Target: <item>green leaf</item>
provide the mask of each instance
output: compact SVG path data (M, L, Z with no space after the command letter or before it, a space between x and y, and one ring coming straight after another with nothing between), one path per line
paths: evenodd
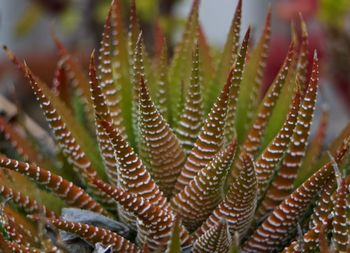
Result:
M109 213L99 204L95 201L82 189L75 185L71 182L62 178L62 177L42 168L39 167L34 164L31 164L7 158L3 156L0 159L0 166L19 173L28 177L49 189L68 204L80 208L84 208L105 215L109 215Z
M227 220L229 231L230 229L231 234L238 232L241 240L249 229L249 228L254 216L257 198L257 179L256 179L254 163L251 156L246 153L240 153L239 159L241 160L242 168L239 172L239 174L230 185L229 189L224 199L212 213L209 217L195 233L194 236L198 238L211 228L219 223L223 219Z
M231 26L227 35L225 45L223 50L220 56L219 63L216 70L215 75L211 82L209 87L207 87L205 97L206 105L209 108L205 108L207 112L215 100L216 97L220 90L221 86L225 81L225 79L230 70L231 67L235 62L238 55L239 45L240 32L241 28L242 8L242 0L239 0L237 4L234 16L231 22Z
M194 0L192 6L191 11L188 17L181 40L177 45L175 49L173 58L169 67L169 79L172 83L170 92L172 95L171 106L172 104L172 112L176 123L180 113L177 107L179 103L181 82L187 83L187 81L190 75L191 67L190 69L191 61L191 57L192 49L195 44L195 39L197 38L196 33L198 30L198 18L199 0ZM187 90L187 87L184 88Z
M288 196L293 189L294 180L295 180L303 158L305 154L307 140L311 126L316 103L318 90L319 66L317 55L315 53L311 77L310 78L308 87L302 103L299 109L297 123L291 141L276 176L273 180L267 191L263 201L257 213L262 215L270 211Z
M271 7L267 14L264 29L261 36L259 41L256 47L250 56L243 77L241 87L240 95L238 100L237 117L237 134L239 143L242 143L246 135L247 129L252 119L254 113L259 103L259 90L262 84L262 79L266 63L267 56L267 52L269 47L270 36L271 20Z
M230 246L231 238L230 231L229 231L227 222L225 220L221 220L218 225L217 223L213 226L197 239L193 247L193 253L200 253L204 252L208 253L215 252L227 252Z
M185 162L185 153L177 137L158 111L155 106L150 97L148 89L141 76L139 95L139 122L140 144L140 154L143 161L147 164L151 175L160 189L167 197L171 196L177 179Z
M177 217L176 216L174 223L173 228L171 232L171 236L167 247L166 253L177 253L181 252L181 241L180 234L181 226L180 228L181 220Z
M281 250L292 236L294 235L298 222L320 190L324 188L329 178L334 177L334 171L332 162L329 162L315 173L291 194L285 198L281 204L274 208L272 212L256 230L253 234L243 245L243 250L249 252L261 251L265 252ZM343 160L346 153L349 149L350 142L350 138L346 138L337 151L336 160L338 164Z
M120 92L121 88L121 83L114 83L113 72L112 52L111 35L111 21L113 8L111 6L107 17L104 25L104 29L100 45L97 70L98 70L98 76L103 96L104 96L105 104L107 106L111 121L118 129L125 139L126 136L124 122L121 109L121 96Z
M29 32L33 27L40 19L43 13L43 10L39 3L32 2L25 10L21 15L19 20L17 20L15 28L16 36L20 37L28 34Z
M281 93L283 87L286 83L287 77L290 70L291 65L294 55L294 46L292 42L289 47L288 52L283 64L274 80L257 109L255 114L256 114L242 147L243 150L255 156L257 152L261 147L262 138L267 124L270 117L278 99Z
M236 145L236 140L232 140L230 144L222 151L218 153L208 165L199 171L197 175L193 178L185 188L171 199L171 203L172 207L183 220L184 225L191 231L195 230L197 228L206 220L222 199L222 190L225 176L229 170L235 153Z
M225 120L227 113L227 106L229 98L230 88L231 90L232 84L230 77L226 83L207 117L199 134L196 142L193 148L189 154L186 162L183 168L175 186L175 193L177 193L183 189L195 176L199 170L205 167L221 148L224 137L223 133L224 133ZM233 68L229 76L232 76Z
M136 216L141 227L144 228L147 233L147 241L149 248L153 251L165 248L167 242L170 238L175 220L174 215L171 211L171 209L162 209L162 207L139 195L133 194L107 184L100 180L95 180L96 187L98 187L117 202L128 212ZM181 225L180 234L181 241L184 246L189 244L191 242L191 238L185 228Z
M272 179L275 172L278 168L278 164L282 159L291 140L297 121L298 113L300 106L301 97L300 90L298 89L293 99L292 105L283 125L278 133L275 137L262 153L255 161L258 184L259 198L262 198L267 188L269 183Z
M227 144L232 138L236 136L236 123L237 103L239 95L241 82L244 69L246 62L246 56L249 42L250 34L250 28L248 28L244 38L240 49L236 57L235 62L233 66L234 71L233 71L231 79L232 85L230 92L230 98L228 104L228 109L227 113L224 133L225 137L225 143Z
M118 181L117 162L115 157L113 145L109 142L109 137L105 130L100 124L96 124L96 134L100 152L102 156L105 167L105 170L109 180L114 186L118 185ZM108 109L102 88L102 82L98 82L96 74L96 71L94 59L94 52L93 52L90 59L89 72L90 80L90 84L93 104L95 115L95 122L97 122L100 117L111 122L112 122L112 118Z
M192 62L192 68L191 79L190 84L187 90L185 101L183 105L180 117L176 127L176 132L179 139L187 154L192 150L197 139L199 133L202 127L204 115L203 109L202 90L203 88L201 71L200 67L199 50L199 45L197 44L193 53Z

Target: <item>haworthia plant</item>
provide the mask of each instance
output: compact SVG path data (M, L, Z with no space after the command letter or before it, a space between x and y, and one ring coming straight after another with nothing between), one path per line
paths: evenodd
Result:
M267 60L271 28L271 10L268 11L263 31L256 45L250 42L251 28L240 38L243 1L238 2L224 49L214 58L198 18L200 1L194 0L183 34L171 58L163 31L159 27L154 58L148 51L144 44L135 1L131 1L128 28L123 22L124 1L114 0L107 14L99 49L92 50L89 67L86 71L73 57L56 36L53 36L60 57L55 74L52 88L40 79L4 45L4 50L25 77L33 91L47 121L57 145L57 156L48 156L40 147L39 142L26 131L22 121L8 118L6 114L0 117L0 131L8 145L1 146L0 165L0 195L4 200L5 211L0 212L0 249L4 252L66 252L74 248L82 252L83 247L100 252L312 252L331 250L346 252L349 248L349 156L350 134L348 126L327 148L324 140L329 112L323 112L316 135L310 137L310 130L316 108L316 102L319 83L319 62L316 54L309 63L308 35L305 23L301 17L301 29L292 28L292 41L279 72L265 94L260 93ZM59 216L62 206L81 208L81 214L97 212L99 219L114 220L120 225L120 232L102 225L89 215L78 221L69 220L65 215ZM46 194L60 198L62 203L53 205L46 199ZM27 192L25 177L35 182L30 186L38 192ZM78 241L61 240L60 233L69 234ZM305 68L309 65L313 67L310 78ZM82 105L83 110L77 110L75 103ZM330 149L330 160L324 151Z

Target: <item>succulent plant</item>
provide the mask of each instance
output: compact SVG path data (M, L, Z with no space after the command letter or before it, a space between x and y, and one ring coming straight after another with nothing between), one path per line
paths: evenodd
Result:
M0 120L0 129L13 149L5 149L0 157L0 165L2 169L0 195L10 203L3 202L1 217L0 248L5 252L83 252L83 246L71 247L77 239L89 245L87 251L104 252L314 252L331 250L345 253L349 248L349 158L350 132L348 126L328 147L328 154L323 151L327 114L323 115L315 135L310 138L310 129L316 105L319 74L319 64L316 51L312 62L308 62L308 37L306 27L301 19L302 33L300 39L295 33L280 70L267 92L261 97L260 90L269 46L271 10L267 15L264 29L254 48L250 42L250 27L240 43L242 0L238 3L225 46L215 62L198 19L199 0L194 0L183 35L176 47L172 59L168 60L166 40L161 33L157 33L157 54L152 58L144 47L134 1L131 6L128 34L124 30L120 1L114 0L111 5L106 20L97 59L95 50L91 53L88 75L55 36L54 38L60 57L52 88L42 81L4 45L5 52L27 79L40 105L58 147L52 151L49 143L36 139L23 120L9 121L4 115ZM313 69L309 77L306 68L310 63ZM65 206L79 208L65 210Z

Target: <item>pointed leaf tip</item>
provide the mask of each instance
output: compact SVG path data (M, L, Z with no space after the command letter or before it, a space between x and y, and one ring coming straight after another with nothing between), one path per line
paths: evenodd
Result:
M328 151L327 153L332 164L333 169L337 184L337 186L339 189L343 180L342 175L342 174L336 161L333 155Z
M140 45L141 42L142 44L143 34L142 36L142 31L140 31L138 35L137 42L136 40L136 45Z
M21 71L25 72L24 69L22 62L21 64L20 62L14 53L5 45L3 45L3 49L5 52L10 61L12 61Z
M303 37L307 37L308 35L307 27L303 16L301 12L299 12L299 17L301 26L302 34Z

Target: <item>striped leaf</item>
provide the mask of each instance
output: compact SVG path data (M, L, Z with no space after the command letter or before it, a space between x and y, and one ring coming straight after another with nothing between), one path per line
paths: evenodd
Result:
M136 1L132 0L130 6L129 22L128 33L128 44L129 62L132 67L135 58L134 53L136 52L135 50L138 39L139 41L139 36L141 32L141 30L136 8Z
M9 49L5 49L9 57L19 68L24 74L28 80L48 122L52 130L58 144L70 163L72 163L77 172L88 182L89 177L93 177L97 175L96 173L95 166L93 167L91 160L100 168L99 162L99 158L96 158L95 147L92 140L81 126L71 115L69 110L49 89L46 84L36 77L25 64L21 64ZM86 156L87 151L90 157Z
M141 141L146 151L140 153L145 155L143 161L146 161L152 178L159 187L159 188L166 196L170 197L177 179L185 162L185 154L178 139L156 108L150 97L148 89L141 76L140 84L139 99L139 124Z
M43 156L37 149L37 148L33 146L31 142L27 139L19 134L16 130L16 126L15 125L8 122L7 121L4 117L0 117L0 131L4 136L6 140L8 140L11 145L16 151L18 154L22 156L24 160L31 161L35 162L40 165L44 164L48 164L48 162Z
M176 128L176 132L179 139L187 154L192 150L197 139L202 126L204 117L203 113L202 88L202 83L199 54L199 46L200 45L196 44L192 59L192 70L190 84L188 88L184 105Z
M91 225L75 222L67 221L57 218L46 218L46 222L61 230L79 235L83 239L93 244L100 243L104 245L112 245L113 250L117 252L128 252L132 253L135 252L139 252L138 247L134 244L121 236L109 230ZM39 219L39 218L33 217Z
M302 85L299 77L300 73L298 72L297 65L298 59L300 56L300 51L298 51L299 41L298 42L296 31L295 33L292 25L292 32L291 36L295 51L286 79L279 96L272 111L265 129L260 150L264 150L277 134L284 123L285 117L289 110L289 106L292 102L293 97L298 86L298 84L303 97L303 89L304 83Z
M55 136L56 140L60 146L64 154L67 158L69 162L73 164L77 174L82 176L82 178L87 185L89 191L91 191L94 196L109 209L113 211L115 210L113 203L99 192L91 183L91 179L98 176L95 168L85 153L82 149L82 144L88 140L81 138L89 138L89 136L84 136L84 133L76 134L76 139L74 135L79 130L81 130L78 125L68 125L69 120L65 121L64 119L69 119L69 113L67 116L63 113L65 109L60 110L56 108L59 108L64 105L57 103L56 107L52 102L53 98L45 86L31 74L30 70L26 67L26 74L31 84L38 101L39 101L45 115ZM89 143L86 145L93 145ZM48 96L44 95L48 93ZM71 132L70 129L74 129ZM100 174L105 175L101 172Z
M10 215L8 212L4 212L4 210L1 210L1 214L0 217L1 221L1 225L6 231L6 235L10 240L19 244L22 244L28 247L32 246L31 245L34 241L30 239L33 237L28 237L28 234L24 233L29 231L23 231L23 226L20 225L22 224L18 224L14 216Z
M0 248L3 252L22 253L40 253L40 251L32 248L30 248L24 245L22 245L12 241L6 240L2 234L0 232Z
M96 134L99 146L100 152L102 156L104 163L109 182L116 186L118 183L117 162L114 153L114 149L105 130L100 124L96 124ZM94 52L90 59L89 73L90 79L90 86L92 97L93 104L95 115L95 123L101 117L111 122L113 121L107 105L102 87L102 83L97 79L94 58Z
M334 176L334 172L332 162L329 162L316 172L290 195L278 206L273 211L262 224L258 227L250 238L243 244L243 252L265 252L281 250L293 235L295 231L298 221L305 212L313 199L325 185L328 182L329 178ZM343 159L349 148L350 142L350 138L347 138L337 152L336 161L339 164Z
M209 217L195 233L195 237L198 238L212 227L219 224L222 219L226 219L231 234L238 232L241 238L245 235L253 219L257 198L257 183L254 164L252 158L249 154L243 153L239 157L243 165L242 169L239 174L232 183L224 199L213 212Z
M142 77L147 84L147 81L145 75L144 65L143 61L144 55L143 50L144 52L144 47L142 42L142 38L141 34L140 34L136 43L136 46L134 50L133 58L132 71L132 80L133 94L132 113L133 125L134 133L136 144L140 145L140 143L138 143L139 137L140 139L139 132L139 124L138 120L139 116L138 114L139 106L139 94L140 88L139 86L140 80ZM136 147L139 148L139 146Z
M168 73L168 77L172 84L170 87L172 109L174 117L174 122L177 122L179 115L179 111L176 109L180 102L181 82L185 81L186 82L190 75L191 67L191 55L194 43L196 38L197 38L196 33L198 30L198 20L199 0L194 0L192 4L191 10L186 21L185 27L180 41L177 45L174 50L174 55L170 64ZM187 87L184 88L187 90Z
M239 95L240 87L245 66L246 62L246 56L249 43L250 35L250 26L246 33L241 46L234 63L233 68L234 69L231 81L232 81L232 86L230 92L230 96L228 104L228 109L226 119L224 135L225 135L225 143L227 144L231 139L235 137L236 133L236 119L237 103Z
M62 199L69 205L97 212L102 214L109 215L103 208L103 207L94 200L82 189L78 187L71 182L55 174L48 170L43 169L33 164L26 163L11 159L2 156L0 159L0 166L17 172L30 178L36 182L46 187Z
M331 197L335 187L335 177L331 177L326 184L320 195L320 198L316 201L316 205L311 216L310 224L310 228L303 236L302 244L297 240L292 242L289 246L284 249L284 253L299 251L304 250L304 251L309 250L316 250L319 246L319 242L320 230L324 227L328 227L331 223L330 215L331 215L333 203L332 202Z
M109 122L102 120L96 122L103 127L108 135L110 140L113 145L116 159L118 163L118 167L119 187L123 190L147 199L150 203L161 206L163 207L166 203L166 199L163 194L153 180L141 161L132 148L123 138L116 128L113 127ZM135 226L135 217L131 216L124 212L123 218L132 226Z
M262 197L267 188L269 183L272 179L272 177L287 148L296 125L300 103L301 97L300 90L298 89L294 97L290 110L282 127L279 132L273 140L262 153L257 159L255 164L256 166L256 173L258 181L258 186L259 198Z
M101 90L104 97L104 102L109 112L110 117L113 123L119 130L121 134L125 137L125 130L121 108L121 83L114 82L113 73L112 53L111 34L111 19L113 8L112 10L112 6L109 10L105 23L99 50L98 63L97 69L98 71L98 77Z
M4 185L0 185L0 195L5 199L9 199L20 207L24 209L26 213L39 213L47 217L56 217L56 216L55 212L54 212L45 206L40 204L37 200L31 198L22 193Z
M197 174L182 191L175 195L171 202L173 208L181 217L185 226L191 231L195 230L199 226L206 220L222 199L222 190L224 179L230 167L234 154L236 146L236 140L232 140L226 149L218 153L208 165L202 169Z
M186 162L183 168L175 186L175 193L180 191L192 180L199 170L206 166L219 150L223 141L223 135L226 115L227 113L227 106L229 97L229 93L232 86L231 78L228 78L226 83L211 110L200 132L197 140L193 148L189 154ZM235 71L232 68L231 72ZM229 76L232 76L232 72Z
M294 47L293 43L289 46L288 52L283 64L280 69L275 79L261 102L254 120L252 125L243 144L242 149L246 152L255 155L261 145L262 138L267 124L282 89L285 84L290 68L294 55Z
M172 123L171 120L172 116L171 111L171 107L169 99L170 94L169 93L169 82L167 78L167 73L168 55L167 51L168 49L165 38L163 36L162 39L162 46L161 51L158 62L158 90L156 94L157 103L157 107L160 113L166 121L170 124Z
M325 105L321 113L317 129L314 136L310 141L308 146L300 169L298 173L297 179L295 183L297 185L306 180L309 176L313 174L315 167L317 168L318 163L322 153L325 142L328 127L329 123L329 111Z
M307 80L309 61L309 41L307 28L304 20L303 19L302 15L300 15L300 21L302 34L301 35L301 40L299 52L299 56L297 66L298 77L301 82L302 86L302 93L304 96L306 91L307 85Z
M266 63L267 57L267 52L269 48L269 44L271 31L271 7L267 14L263 31L261 36L254 50L250 56L242 79L240 95L238 100L237 117L237 135L240 139L239 138L239 143L241 143L246 134L247 129L254 115L253 114L258 106L259 99L259 90L262 85L262 79Z
M63 67L64 63L58 62L55 70L53 79L52 83L52 87L54 94L56 94L60 99L66 103L69 108L71 108L72 107L70 99L71 97L71 91L68 83L67 76L64 66Z
M126 133L129 139L129 142L133 140L132 117L131 118L132 110L132 95L131 82L129 77L130 71L129 54L130 50L128 48L128 40L122 15L123 8L122 4L120 0L113 0L111 6L111 17L110 21L111 27L111 42L112 46L111 50L111 54L113 81L115 85L118 89L121 98L120 105L122 112L122 116Z
M312 76L311 76L307 90L301 106L299 110L297 123L291 141L278 172L272 183L268 189L264 198L258 210L258 214L261 215L270 211L282 201L293 190L293 184L298 172L302 159L305 154L306 143L308 138L315 108L318 84L318 60L316 54L315 56L313 66Z
M155 204L153 204L145 198L124 191L107 184L100 180L95 180L96 186L106 193L123 207L127 211L133 214L145 228L147 231L147 242L149 247L152 251L157 250L164 249L167 245L175 220L174 214L165 209L161 209L161 207ZM180 235L182 244L187 245L192 241L187 231L182 226Z
M92 109L91 98L88 84L88 80L82 68L74 58L68 51L64 46L62 42L53 34L52 36L56 47L58 50L59 55L62 60L62 66L64 69L68 78L74 87L79 90L78 94L81 94L84 103L87 116L92 112L93 108Z
M350 192L348 190L349 186L346 181L341 179L340 186L339 184L335 196L335 200L333 212L332 228L332 236L333 234L332 240L334 244L336 252L343 253L348 252L348 248L350 244L350 236L348 232L349 230L348 228L349 224L347 218L347 210L349 207L347 201L347 196Z
M238 56L240 33L241 29L242 9L242 0L239 0L236 7L234 16L232 20L226 39L225 45L220 57L215 76L210 86L207 91L206 98L206 104L210 106L215 101L215 97L219 92L221 86L217 84L221 84L225 82L225 79L230 70L230 68L235 62Z
M227 222L225 220L221 220L218 224L213 226L197 239L193 247L193 253L209 253L216 252L214 253L224 252L228 252L230 246L231 240L231 236L229 231Z

